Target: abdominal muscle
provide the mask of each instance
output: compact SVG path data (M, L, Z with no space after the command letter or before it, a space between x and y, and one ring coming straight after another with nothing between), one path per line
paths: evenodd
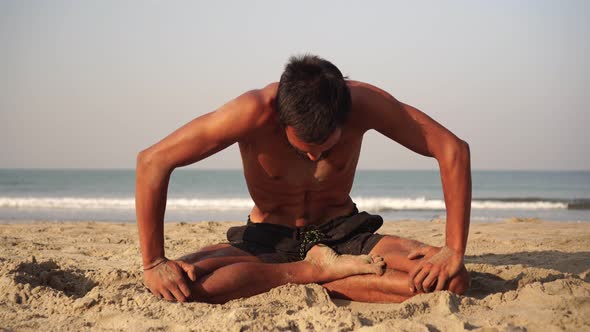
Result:
M259 199L254 199L256 203L251 212L250 216L250 220L255 223L269 223L282 225L290 227L300 227L315 224L320 224L340 216L349 215L354 210L354 205L351 199L348 195L340 201L336 200L323 200L319 199L315 200L313 204L307 203L305 197L314 197L308 194L297 197L300 202L294 201L295 197L287 201L281 202L282 199L277 197L272 201L262 201Z
M255 223L269 223L282 225L290 227L300 227L313 224L321 224L337 217L348 215L354 210L354 204L349 195L351 190L361 145L362 137L356 139L345 139L327 154L325 159L315 162L298 155L289 147L277 140L267 139L257 144L246 144L240 143L240 149L246 182L251 196L255 204L250 215L250 220Z

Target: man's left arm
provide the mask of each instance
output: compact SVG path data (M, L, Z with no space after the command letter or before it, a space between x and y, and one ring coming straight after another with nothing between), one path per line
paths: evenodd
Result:
M423 290L429 291L436 285L437 290L442 289L447 281L458 273L462 267L469 229L471 201L471 184L470 153L468 144L424 113L413 107L399 102L386 92L368 84L360 83L355 90L356 104L362 116L366 129L374 129L411 150L423 155L435 158L439 165L447 214L445 246L441 248L423 247L411 253L408 258L412 259L424 256L414 270L410 271L409 286L412 291Z

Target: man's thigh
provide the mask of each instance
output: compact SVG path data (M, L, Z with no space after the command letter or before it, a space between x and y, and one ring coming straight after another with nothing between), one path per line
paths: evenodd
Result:
M411 260L407 258L408 254L413 250L425 245L421 242L414 240L391 235L385 235L373 248L370 252L370 254L375 254L383 257L387 265L387 269L391 269L408 272L421 260L417 259Z
M193 265L197 268L197 275L202 276L210 273L215 270L228 265L244 262L261 262L260 256L255 256L243 250L237 248L228 243L222 243L205 247L193 253L184 256L178 259Z

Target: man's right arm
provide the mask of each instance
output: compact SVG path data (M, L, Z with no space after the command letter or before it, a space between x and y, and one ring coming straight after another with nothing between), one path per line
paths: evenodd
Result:
M261 98L257 91L246 93L227 103L217 110L194 119L156 144L138 154L136 176L136 211L140 242L147 286L156 296L160 295L169 300L176 299L183 302L190 294L188 286L184 280L182 271L186 272L191 279L195 278L193 267L178 261L169 261L165 258L164 245L164 217L169 179L172 172L175 168L191 164L203 159L241 140L247 139L264 120Z

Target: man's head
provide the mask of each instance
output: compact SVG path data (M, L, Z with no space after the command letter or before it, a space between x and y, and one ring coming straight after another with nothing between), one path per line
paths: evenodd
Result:
M351 96L344 77L337 67L328 61L314 55L305 55L297 57L291 57L280 79L276 102L277 109L281 123L286 129L287 136L290 142L295 146L291 137L306 145L321 147L336 136L340 137L340 128L344 123L351 108Z

